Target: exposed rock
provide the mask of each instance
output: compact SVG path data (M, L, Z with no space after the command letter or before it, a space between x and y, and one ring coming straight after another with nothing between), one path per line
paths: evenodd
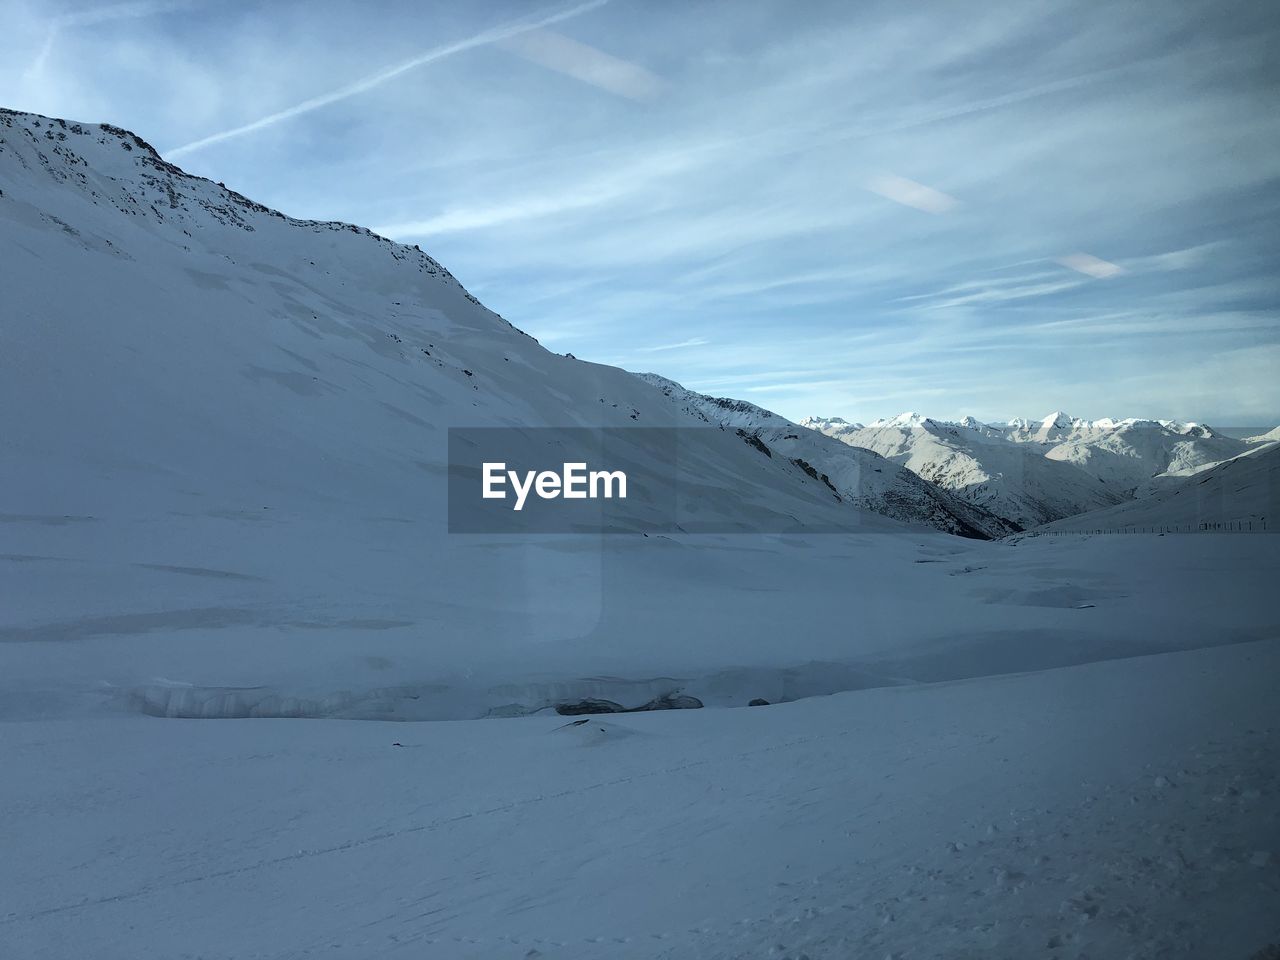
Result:
M772 459L772 453L769 447L754 434L748 433L742 429L738 429L736 434L744 440L744 441Z
M576 702L557 704L554 708L559 715L572 716L628 712L626 708L615 702L601 699L585 698Z
M671 693L656 698L638 707L627 708L616 702L602 699L588 698L573 702L556 704L555 709L558 714L566 716L574 716L615 713L642 712L679 709L698 709L704 706L700 700L694 697L675 693Z
M701 709L704 705L699 699L691 696L679 694L668 694L653 700L631 712L680 709Z

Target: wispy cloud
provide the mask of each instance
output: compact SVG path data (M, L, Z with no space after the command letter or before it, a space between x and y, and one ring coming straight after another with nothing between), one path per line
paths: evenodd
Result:
M790 393L807 392L833 386L845 386L848 382L847 378L826 380L810 380L791 382L782 382L744 387L743 391L751 393Z
M782 0L705 0L704 4L457 5L425 14L419 4L387 4L372 18L350 3L203 5L197 18L158 0L95 7L70 16L119 19L113 29L78 29L67 19L49 40L49 2L0 0L0 33L9 41L0 76L16 107L128 125L198 171L291 214L354 221L426 247L491 307L560 352L654 368L696 390L764 400L788 417L822 412L864 421L910 408L996 419L1062 407L1085 417L1145 412L1211 421L1236 405L1280 407L1280 386L1246 355L1280 341L1274 310L1280 290L1272 265L1280 114L1266 109L1279 92L1270 64L1280 25L1263 5L1227 4L1203 27L1210 0L1171 4L1141 0L1100 10L1086 0L961 6L929 0L911 8L819 2L797 19ZM1200 371L1202 358L1229 355L1233 381L1220 409ZM284 123L250 151L205 148ZM431 70L429 97L405 72L449 56L448 69ZM426 44L443 44L419 54L424 22L444 23ZM358 109L321 109L359 95ZM40 76L24 83L23 68L35 61Z
M662 149L612 166L606 173L579 178L571 183L530 183L526 191L502 201L451 209L427 218L390 223L374 227L375 231L391 237L422 237L488 228L543 218L604 205L628 198L633 199L651 184L708 163L720 148L720 144L710 143L670 151Z
M1091 314L1067 319L1053 320L1027 325L1028 332L1057 336L1084 336L1094 338L1149 335L1165 337L1183 336L1200 337L1210 331L1218 335L1238 332L1265 331L1280 333L1280 319L1273 314L1260 311L1208 311L1179 315L1159 309L1145 312L1130 311L1108 314Z
M897 203L936 215L950 212L960 203L957 199L936 189L897 175L882 174L872 178L867 185L867 189Z
M935 293L915 294L899 298L900 303L918 303L930 310L948 310L969 305L996 304L1047 296L1081 287L1086 281L1059 279L1041 272L1020 276L966 281L950 285Z
M267 115L251 122L216 133L165 151L163 155L172 160L220 142L245 135L374 89L409 71L468 50L502 41L515 36L575 17L605 5L610 0L589 0L583 3L534 18L521 18L482 31L468 38L436 47L412 58L370 74L352 83Z
M1122 267L1087 253L1077 252L1056 259L1058 263L1067 268L1096 279L1106 279L1117 276L1125 271Z
M63 30L122 20L138 19L176 11L191 6L192 0L134 0L133 1L105 5L54 15L49 21L42 46L23 74L24 81L33 80L42 73L53 50L58 37Z
M1223 255L1230 244L1226 241L1219 240L1147 256L1127 259L1122 265L1125 270L1131 272L1158 271L1177 271L1195 268L1206 263L1214 252Z
M695 337L678 342L637 348L637 352L648 353L661 352L708 345L710 341L701 337Z
M501 44L507 50L529 61L597 88L632 100L648 100L659 94L664 86L661 79L643 67L623 60L556 32L544 29L535 29L504 39Z

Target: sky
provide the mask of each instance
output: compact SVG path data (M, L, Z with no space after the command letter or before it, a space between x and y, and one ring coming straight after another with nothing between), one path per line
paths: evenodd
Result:
M294 216L359 223L433 254L487 305L558 353L665 375L696 391L748 400L794 419L813 414L865 421L913 409L938 418L1069 415L1170 418L1224 425L1280 423L1280 58L1280 6L1253 2L896 2L601 0L559 4L527 2L140 0L103 4L0 0L0 105L76 120L114 123L135 131L175 163Z

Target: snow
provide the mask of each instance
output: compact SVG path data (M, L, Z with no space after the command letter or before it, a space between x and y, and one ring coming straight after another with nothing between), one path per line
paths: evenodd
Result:
M638 374L641 379L656 386L686 410L713 423L748 432L772 450L779 450L787 457L810 465L840 497L865 509L907 522L920 523L950 533L991 538L1007 535L1018 528L940 488L878 454L845 444L821 431L788 420L772 412L743 401L701 395L656 374ZM828 422L827 430L854 430L862 428L839 421Z
M1280 904L1280 786L1273 679L1280 667L1280 643L1268 641L995 679L873 690L763 708L627 715L570 726L560 717L417 725L340 721L51 721L8 724L0 748L5 768L21 772L0 782L8 867L0 873L0 937L10 955L39 960L91 954L98 960L154 955L207 957L652 958L1061 956L1066 957L1247 957L1273 937Z
M5 454L0 504L0 808L0 956L39 960L181 957L649 958L654 957L1245 957L1278 935L1274 679L1280 660L1280 612L1270 602L1280 550L1274 537L1057 536L985 541L945 535L965 505L884 461L754 407L550 353L481 305L428 255L347 225L295 221L166 165L131 133L0 112L0 284L7 308L0 397ZM693 466L705 510L727 519L765 510L795 518L793 534L449 536L445 516L445 436L450 425L636 426L704 427L710 439ZM922 421L938 452L976 475L994 461L961 462L962 443L1033 452L1048 484L1064 467L999 431ZM706 708L566 719L555 708L593 697L631 708L672 696L696 697ZM1214 470L1231 481L1263 464L1263 450ZM916 428L891 427L907 456ZM782 454L764 457L738 429Z
M0 268L7 309L16 317L0 360L0 408L8 451L6 513L26 517L199 518L231 537L246 524L271 524L283 517L385 524L388 518L443 518L449 426L707 427L706 422L680 410L657 390L622 370L554 355L486 309L429 256L353 226L293 220L167 165L129 133L20 114L0 114L0 158L6 177L0 212L10 244ZM699 519L709 522L775 513L803 528L902 529L855 505L832 500L826 486L793 465L764 458L731 433L706 429Z
M839 417L806 417L798 421L799 425L830 435L833 430L842 429L861 429L864 425L860 423L852 423Z
M834 429L830 434L848 445L874 451L974 505L1020 527L1030 527L1065 516L1118 502L1122 496L1074 464L1048 458L1039 446L1011 440L999 432L906 415L875 423L861 429Z
M1003 424L984 424L969 416L956 423L932 419L910 412L860 428L814 417L812 426L848 444L875 451L989 512L1027 528L1151 494L1170 485L1171 480L1191 475L1244 453L1263 438L1238 440L1222 436L1203 425L1129 418L1085 420L1056 411L1037 421L1018 418Z
M1272 537L1123 538L1123 542L1042 537L1013 546L930 534L683 537L433 537L429 524L410 521L362 524L284 517L254 527L218 521L8 524L1 570L9 599L0 626L0 718L166 714L202 716L287 715L403 719L466 719L545 710L556 702L598 696L632 706L675 691L727 706L915 680L943 680L1272 636L1280 615L1258 604L1274 578L1277 543Z
M868 426L873 427L916 427L925 426L929 421L927 417L914 412L908 411L891 418L878 420Z
M1148 497L1107 509L1073 516L1046 526L1044 532L1082 531L1087 530L1127 531L1138 529L1186 532L1204 527L1249 532L1276 532L1280 527L1280 443L1265 444L1188 477L1171 480Z

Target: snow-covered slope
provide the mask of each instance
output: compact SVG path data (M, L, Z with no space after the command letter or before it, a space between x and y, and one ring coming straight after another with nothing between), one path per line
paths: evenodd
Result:
M1041 528L1047 532L1102 530L1108 531L1149 530L1187 531L1202 529L1280 532L1280 443L1272 442L1216 465L1138 500L1064 519Z
M959 497L1023 528L1118 502L1122 496L1072 463L1047 458L1037 446L1008 440L1000 430L971 421L963 424L938 421L913 412L860 427L815 420L803 420L848 445L874 451Z
M1245 442L1251 444L1260 444L1280 441L1280 426L1262 434L1246 438Z
M997 538L1013 532L1017 527L921 478L916 474L875 453L845 444L811 427L802 426L748 402L702 395L655 374L637 375L658 387L685 409L708 421L746 432L785 457L807 464L844 499L875 512L910 522L920 522L957 535Z
M1038 420L1016 418L1003 424L990 425L1010 439L1019 442L1051 443L1096 441L1130 429L1160 429L1174 435L1197 439L1213 439L1221 436L1206 425L1169 420L1149 420L1134 418L1089 420L1070 416L1060 411L1056 411Z
M808 428L828 435L832 435L841 430L855 430L863 428L863 424L850 422L838 417L827 418L823 417L808 417L803 420L803 424Z
M1036 443L1046 448L1044 454L1048 458L1072 463L1129 496L1143 496L1158 488L1166 478L1187 476L1248 450L1248 442L1220 435L1203 425L1137 419L1092 421L1069 419L1061 428L1038 430L1042 437L1025 437L1017 431L1009 431L1010 440Z
M7 723L0 739L0 800L6 855L0 866L0 943L14 960L317 957L401 960L839 960L1090 957L1099 960L1247 960L1280 936L1280 776L1274 679L1280 669L1280 642L1266 641L1000 678L883 689L755 709L639 714L568 724L556 717L443 723L122 720Z
M0 358L0 403L5 449L4 513L26 516L246 516L386 514L391 508L429 520L444 521L446 429L451 426L705 426L655 389L620 370L554 355L481 305L428 255L346 224L296 221L165 163L141 140L127 131L8 112L0 115L0 212L6 348ZM770 461L734 435L706 429L698 517L710 521L742 515L791 517L799 528L896 529L893 525L833 498L822 483L786 461Z

